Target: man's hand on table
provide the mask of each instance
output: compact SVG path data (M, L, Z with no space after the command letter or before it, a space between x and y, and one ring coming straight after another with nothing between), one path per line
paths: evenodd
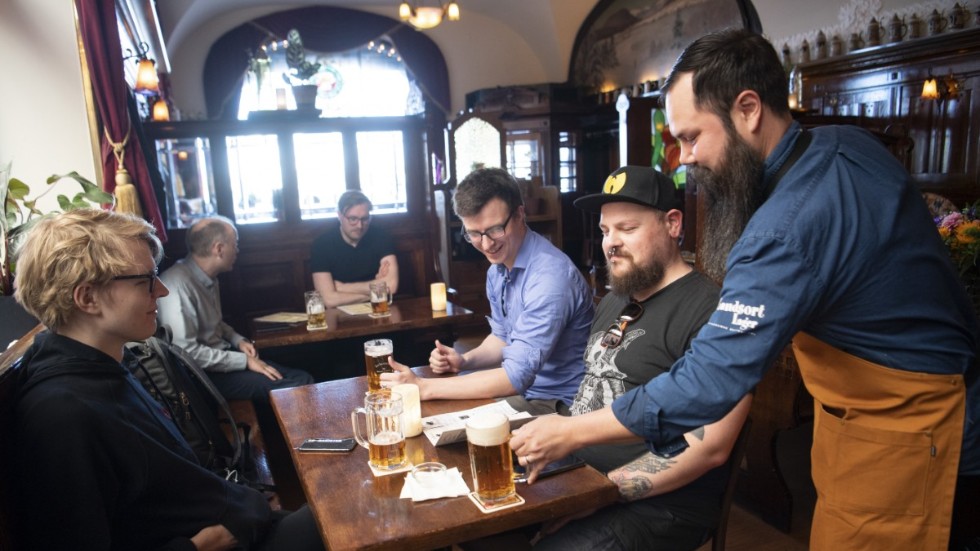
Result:
M521 465L525 466L528 471L528 484L534 483L540 471L548 464L559 459L563 458L581 446L577 445L572 437L573 431L574 418L557 415L545 415L513 431L510 444Z

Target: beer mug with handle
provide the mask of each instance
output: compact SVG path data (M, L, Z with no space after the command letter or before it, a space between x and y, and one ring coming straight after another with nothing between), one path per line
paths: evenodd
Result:
M405 439L402 426L402 415L403 405L401 396L386 389L370 391L365 394L365 405L354 410L351 415L352 424L355 438L360 445L369 450L369 464L377 470L395 470L406 466L408 462ZM363 429L359 419L362 415L365 420Z
M492 412L472 417L466 422L466 431L473 482L478 499L486 505L498 504L512 499L516 493L514 481L512 453L509 442L510 436L510 422L503 413Z
M390 292L387 287L387 284L383 281L369 283L370 299L372 310L371 317L384 317L390 315L389 306L392 298Z

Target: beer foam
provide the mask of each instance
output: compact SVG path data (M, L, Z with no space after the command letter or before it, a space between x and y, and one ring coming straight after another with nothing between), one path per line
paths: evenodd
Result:
M466 424L466 430L467 440L475 445L484 446L494 446L508 441L510 436L510 425L506 416L500 413L493 412L483 414L469 419Z
M366 355L373 357L377 357L385 355L389 355L393 353L393 344L390 340L382 339L383 340L370 341L364 344L364 351Z

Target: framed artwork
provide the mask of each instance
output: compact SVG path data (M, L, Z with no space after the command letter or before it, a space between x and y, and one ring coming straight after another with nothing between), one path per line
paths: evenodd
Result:
M666 77L674 62L683 49L697 38L709 32L730 27L748 28L761 33L761 26L751 0L604 0L598 4L586 20L579 32L571 59L570 82L598 93L648 81L659 81Z

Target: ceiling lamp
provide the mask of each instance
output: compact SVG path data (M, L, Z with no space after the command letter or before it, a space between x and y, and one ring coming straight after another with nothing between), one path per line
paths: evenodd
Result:
M399 7L399 16L401 20L407 22L417 29L422 30L430 29L439 25L442 21L444 17L451 21L458 21L460 17L459 5L453 0L440 7L421 6L414 2L403 1Z

